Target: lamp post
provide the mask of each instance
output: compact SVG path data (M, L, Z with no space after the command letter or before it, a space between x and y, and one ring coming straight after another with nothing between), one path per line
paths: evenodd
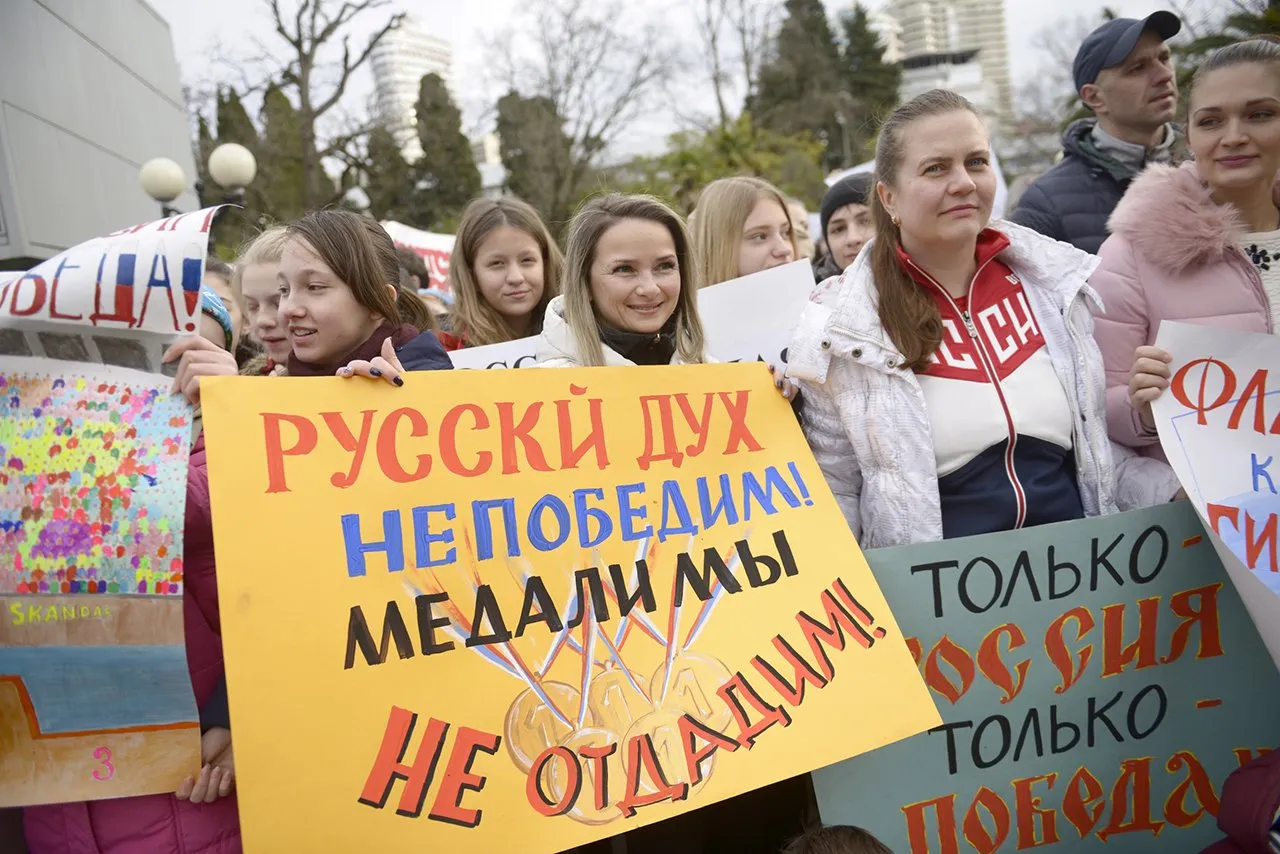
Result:
M179 212L169 204L180 196L185 189L186 181L185 175L180 165L168 158L155 158L142 165L139 174L139 179L143 189L151 197L160 203L163 216L171 216Z
M210 176L224 190L223 203L242 205L244 200L245 188L256 177L256 161L252 153L241 144L227 143L217 147L211 152L207 165ZM139 172L139 180L144 191L161 205L163 216L168 217L181 212L170 204L186 189L186 177L180 165L168 158L154 158L143 165ZM199 192L203 191L202 183L196 182L195 189Z

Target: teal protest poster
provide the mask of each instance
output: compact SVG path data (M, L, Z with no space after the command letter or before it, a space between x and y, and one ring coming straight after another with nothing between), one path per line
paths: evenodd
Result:
M1230 772L1280 741L1280 678L1189 502L1155 509L1010 533L869 552L868 559L937 703L943 726L812 774L823 823L862 825L899 854L951 854L1038 849L1067 852L1193 852L1221 837L1215 821L1223 782Z

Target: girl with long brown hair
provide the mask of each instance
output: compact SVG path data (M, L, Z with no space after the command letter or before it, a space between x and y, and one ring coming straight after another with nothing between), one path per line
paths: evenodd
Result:
M539 334L547 304L559 293L562 260L560 252L539 214L528 204L514 197L498 199L478 199L471 202L463 213L450 262L449 283L457 303L449 317L449 330L437 333L447 351L499 343Z
M1106 431L1102 358L1093 339L1087 280L1098 259L1013 223L990 220L996 185L987 130L969 102L952 91L931 90L900 106L884 123L877 143L875 183L871 204L876 237L841 277L806 307L789 351L789 375L807 381L805 422L808 439L853 532L866 549L999 531L1102 514L1171 498L1178 489L1171 470L1157 462L1122 453L1115 464Z

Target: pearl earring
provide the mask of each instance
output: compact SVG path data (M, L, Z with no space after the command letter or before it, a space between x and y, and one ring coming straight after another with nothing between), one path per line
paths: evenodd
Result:
M892 224L896 227L900 227L901 223L900 217L895 215L891 217Z

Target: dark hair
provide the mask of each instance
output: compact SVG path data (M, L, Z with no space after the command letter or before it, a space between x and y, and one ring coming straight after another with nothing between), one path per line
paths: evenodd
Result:
M1275 65L1280 69L1280 37L1264 34L1230 44L1213 51L1202 61L1193 74L1188 95L1188 106L1194 95L1197 87L1204 77L1215 71L1240 65L1251 64Z
M396 252L401 271L409 276L418 278L418 287L424 289L430 285L429 273L424 258L417 252L405 246L396 246Z
M416 295L400 285L400 266L393 241L384 229L372 218L345 210L332 209L311 212L287 227L290 235L305 240L338 278L349 287L358 303L393 324L408 323L421 330L432 329L433 321L425 306ZM396 293L392 296L386 285L393 285Z
M206 258L205 267L205 273L211 273L220 276L230 283L233 276L233 269L229 264L214 256L210 255Z
M914 370L924 370L941 343L943 334L942 319L933 297L922 289L902 270L897 257L900 235L876 190L869 194L875 238L869 251L873 278L878 296L878 308L881 324L904 358L904 366ZM875 182L894 188L902 162L908 125L920 119L961 111L978 114L971 103L961 95L948 90L934 89L920 95L895 109L881 126L875 152Z
M892 850L867 831L857 827L841 825L837 825L813 830L793 840L783 849L782 854L893 854Z

